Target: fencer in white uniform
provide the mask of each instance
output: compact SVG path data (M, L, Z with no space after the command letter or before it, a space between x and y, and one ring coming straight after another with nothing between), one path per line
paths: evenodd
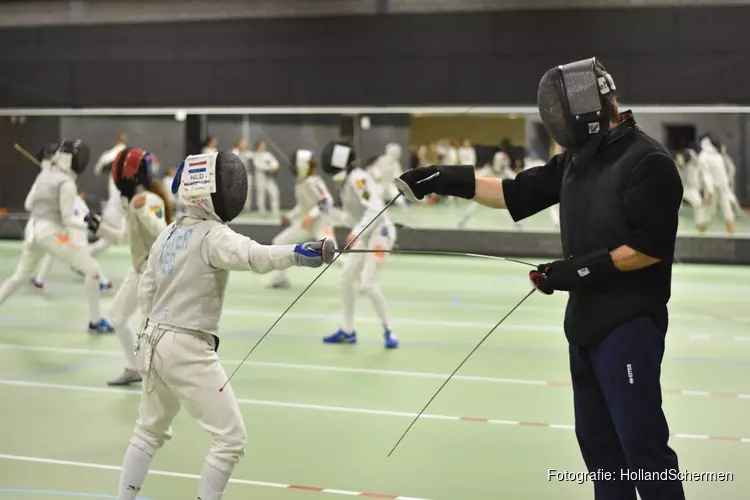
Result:
M294 208L283 217L282 223L288 226L271 241L275 245L282 245L329 238L333 239L333 233L329 214L333 205L333 199L323 179L317 172L317 162L312 152L308 150L297 150L290 160L291 169L296 178L295 192L296 204ZM290 288L291 284L288 278L286 270L279 270L274 273L269 285L273 288Z
M510 157L504 151L499 151L493 156L492 163L477 170L476 177L483 177L503 179L511 179L516 176L512 169ZM475 202L470 202L458 224L458 228L463 229L470 219L481 206Z
M343 316L340 328L334 333L323 339L325 343L341 343L354 344L357 340L355 328L355 285L359 280L361 288L369 297L384 329L385 348L398 348L398 340L393 332L387 305L378 280L378 250L391 250L396 240L396 228L386 213L378 215L385 206L382 199L372 194L377 189L374 181L367 171L359 167L359 162L350 143L335 141L326 146L321 156L322 170L334 176L334 180L341 188L342 210L348 224L353 228L347 239L347 245L356 238L350 249L371 250L373 253L353 253L341 256L343 263L340 288ZM386 253L379 256L384 259Z
M253 182L252 163L253 153L248 148L247 142L243 139L239 139L235 145L235 147L230 151L241 159L247 170L248 182L248 193L245 208L246 211L251 211L253 194Z
M108 197L102 215L103 220L111 227L118 228L122 228L124 219L124 215L120 201L120 194L115 185L111 176L112 175L108 175ZM112 163L122 149L126 147L127 137L123 134L119 134L115 145L110 149L101 154L94 166L94 173L100 176L103 172L109 174ZM105 250L113 243L105 238L101 238L91 245L91 252L94 256Z
M394 179L400 176L403 172L401 161L402 153L402 149L400 145L396 143L391 143L386 145L385 152L377 158L369 168L371 174L378 187L378 192L385 203L397 197L395 204L407 211L409 207L404 198L399 196L399 192L393 183Z
M31 215L26 227L21 258L15 273L0 285L0 304L4 303L30 276L45 253L49 253L84 273L85 277L84 283L89 306L89 318L88 329L90 333L113 333L113 328L100 314L99 265L91 255L85 243L75 236L86 230L86 225L83 219L74 215L74 207L77 194L75 177L84 171L89 161L89 150L81 141L62 141L50 161L50 167L41 171L37 177L25 201L25 208Z
M740 205L736 196L735 190L736 174L737 170L734 162L729 154L725 145L721 145L720 150L722 157L724 161L727 173L729 185L729 196L731 205L737 217L741 217L746 215L743 209Z
M135 333L129 321L138 310L138 286L150 249L160 233L164 230L171 221L171 209L168 203L161 183L154 179L153 167L154 157L151 153L140 149L127 147L119 153L112 165L112 176L121 196L121 203L125 217L124 229L111 227L98 215L92 212L86 219L91 232L117 243L128 243L131 256L131 265L111 305L109 316L121 343L127 364L125 370L118 376L107 382L110 386L124 386L141 381L135 356Z
M688 148L679 151L675 156L675 162L677 166L683 186L683 200L692 207L695 224L701 233L706 230L707 216L706 206L708 203L701 195L702 191L707 196L713 192L713 182L708 168L699 158L696 152Z
M333 261L334 249L330 240L294 245L262 245L233 231L227 224L243 210L247 193L247 174L241 159L230 153L210 153L188 157L178 170L173 190L187 203L187 213L161 233L151 249L139 289L139 304L147 320L137 340L137 363L144 379L138 420L124 458L117 500L136 500L147 474L154 454L171 436L171 422L182 406L199 426L212 435L213 443L202 470L198 490L200 500L220 500L235 465L244 454L247 434L237 400L217 354L219 343L219 324L230 271L251 271L262 273L294 266L317 267Z
M461 146L457 151L458 161L458 165L470 165L475 166L477 163L476 153L475 149L469 140L466 139L462 141ZM392 184L393 189L397 191L394 184Z
M256 191L258 206L258 210L260 214L266 214L266 199L268 198L271 213L273 217L278 219L280 216L280 206L279 189L276 180L279 163L276 158L267 148L266 141L259 141L256 146L252 159L255 170Z
M49 271L54 261L51 254L47 253L42 259L29 283L37 290L44 290L44 282ZM44 147L38 154L39 166L41 170L49 169L51 165L50 160L57 150L59 143L52 143ZM79 244L91 248L88 242L88 234L86 228L71 228L69 237L74 240ZM88 213L89 209L83 198L77 193L74 204L74 218L83 218ZM110 281L100 272L100 290L104 291L111 290L113 287Z
M718 206L721 210L725 223L727 232L732 235L735 231L735 224L734 226L735 215L732 209L731 200L731 194L727 172L725 164L720 152L715 143L709 136L703 136L700 141L701 150L699 154L699 159L708 167L713 183L713 189L708 200L706 208L708 222L716 212Z

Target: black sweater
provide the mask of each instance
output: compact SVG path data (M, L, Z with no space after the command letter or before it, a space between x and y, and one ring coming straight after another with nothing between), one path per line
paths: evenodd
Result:
M611 279L570 293L565 318L565 332L570 344L583 346L596 344L616 327L638 317L649 317L662 332L666 333L668 321L667 306L671 293L671 272L682 192L682 186L676 166L667 151L658 142L642 132L629 112L623 115L624 121L609 131L598 151L584 159L575 162L573 153L568 152L555 156L544 166L530 169L521 173L513 180L504 180L503 186L506 205L515 221L521 220L557 203L560 207L562 247L566 258L585 255L604 248L611 250L624 245L649 256L660 259L659 263L636 271L619 273Z

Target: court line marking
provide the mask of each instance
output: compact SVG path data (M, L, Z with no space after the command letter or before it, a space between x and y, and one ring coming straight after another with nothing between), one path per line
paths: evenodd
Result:
M266 368L276 368L286 370L302 370L324 372L351 373L374 375L407 377L440 380L445 380L449 375L437 373L363 368L277 362L247 361L245 365ZM114 351L44 346L31 346L16 344L0 343L0 349L51 353L56 354L72 354L98 356L120 357L121 353ZM553 387L571 387L571 382L482 376L460 375L455 375L452 380L472 382L478 382L514 385L527 385ZM673 389L665 388L662 393L673 395L693 396L728 399L750 399L750 393L680 389ZM95 362L75 364L77 368L98 365L101 360ZM222 363L229 364L239 364L241 360L221 359ZM29 379L23 375L14 377L9 377L5 380Z
M113 495L96 493L67 491L56 490L28 489L24 488L0 488L0 493L29 494L55 496L72 496L80 498L99 498L116 500L117 496ZM138 497L137 500L148 500L146 497Z
M470 328L485 329L492 325L490 318L485 322L456 321L452 320L439 321L394 317L393 322L397 324L425 326L441 328L466 327ZM549 336L561 337L563 331L562 326L532 325L507 323L502 325L503 330L506 334L513 333L513 330L535 332ZM340 314L289 313L285 317L299 321L315 320L320 321L340 321ZM279 313L266 311L228 308L223 313L229 315L274 318L278 318ZM706 340L713 340L725 342L750 342L750 336L727 334L700 334L705 336L697 342L702 343ZM691 336L690 332L684 332L674 327L668 334L670 338L682 341L696 341ZM52 320L42 319L38 322L29 322L27 318L19 318L8 317L8 319L21 321L25 325L36 325L40 326L52 324ZM372 316L361 316L356 319L362 323L370 323L381 324L380 319ZM706 324L705 328L711 326Z
M302 490L323 493L395 500L429 500L421 498L366 492L343 490L301 485L287 484L234 478L230 478L229 483L236 484L284 489ZM0 460L6 460L36 463L113 471L120 471L123 467L110 465L55 459L5 454L0 454ZM149 470L149 475L189 479L200 480L200 475L158 470ZM102 497L106 499L115 497Z
M238 403L245 405L295 409L384 416L414 418L418 414L410 412L347 407L276 401L269 401L237 398ZM482 418L463 416L455 416L424 413L420 416L420 420L433 420L481 423L567 430L574 430L575 426L568 424L557 424L542 422ZM64 390L76 392L86 392L130 395L140 396L141 390L134 390L88 386L59 384L20 381L0 380L0 385L34 388ZM690 439L729 441L733 442L750 443L750 438L680 433L671 433L671 437Z

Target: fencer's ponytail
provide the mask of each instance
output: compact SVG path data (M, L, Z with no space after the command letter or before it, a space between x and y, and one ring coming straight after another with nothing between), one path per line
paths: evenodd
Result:
M150 183L146 188L150 192L157 195L163 200L165 209L165 219L168 226L171 223L173 218L173 210L171 202L168 198L162 183L159 181L152 179Z

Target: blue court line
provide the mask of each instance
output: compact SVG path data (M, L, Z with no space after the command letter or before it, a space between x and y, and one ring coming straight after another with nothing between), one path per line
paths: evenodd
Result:
M56 496L63 496L85 498L117 499L118 498L114 495L80 492L76 492L55 490L41 490L17 488L0 488L0 493L7 493L30 494ZM138 500L149 500L146 498L142 497L138 497Z
M42 377L52 375L67 373L90 366L113 362L113 357L100 357L102 358L97 358L70 364L59 367L25 373L20 375L3 379L13 381L31 380Z

